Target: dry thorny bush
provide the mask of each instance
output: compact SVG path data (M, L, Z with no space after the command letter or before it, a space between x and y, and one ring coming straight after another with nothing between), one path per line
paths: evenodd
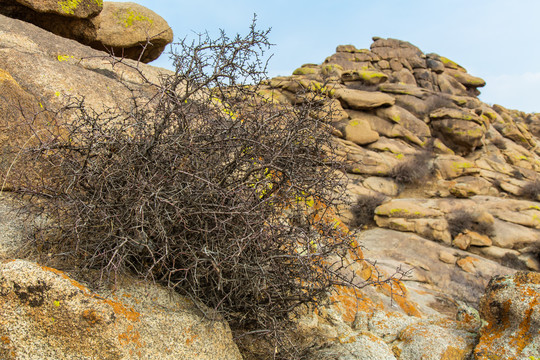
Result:
M296 309L302 305L321 306L335 285L362 287L377 281L396 281L396 277L368 282L354 276L355 272L347 270L351 263L361 261L353 233L344 232L326 212L342 200L344 178L338 176L339 161L332 153L333 145L325 123L332 114L316 119L308 114L328 108L320 94L304 90L303 101L294 106L281 105L260 97L258 84L266 77L264 53L269 46L267 31L258 31L253 24L247 36L230 39L223 32L215 41L205 33L193 42L182 40L173 55L176 72L154 85L155 95L149 99L133 94L130 111L111 109L98 113L86 107L84 99L68 98L65 107L53 114L50 124L35 132L33 146L24 149L20 161L40 163L40 172L22 171L17 174L18 190L31 204L33 213L44 214L49 221L33 235L32 245L65 261L74 261L84 268L100 270L105 278L126 272L133 273L166 285L219 311L236 331L267 336L277 349L272 357L294 357L284 353L285 343L280 334Z

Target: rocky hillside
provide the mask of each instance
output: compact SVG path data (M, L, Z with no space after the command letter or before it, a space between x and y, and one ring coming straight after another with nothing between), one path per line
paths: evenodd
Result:
M369 50L342 45L321 64L304 64L290 76L268 79L260 93L271 101L291 105L301 102L307 91L329 99L334 117L330 127L350 181L346 190L352 204L338 209L341 220L351 228L357 228L366 259L376 260L379 269L391 275L397 267L411 271L411 277L393 287L372 287L357 291L341 287L333 297L334 304L315 313L307 312L298 319L297 342L309 350L309 359L527 359L540 356L540 152L537 142L540 135L540 117L495 105L490 107L477 98L484 81L467 73L463 67L438 54L425 54L414 45L400 40L375 38ZM9 181L4 181L1 197L0 276L0 355L6 359L48 358L53 359L241 359L226 322L202 317L200 304L129 277L118 283L118 288L93 291L61 272L23 259L12 259L27 225L10 210L17 207L9 197ZM143 96L153 96L145 78L156 80L165 70L138 63L155 59L173 36L160 16L131 3L75 2L0 0L0 17L0 73L1 167L4 180L16 161L9 148L26 143L31 134L18 133L15 124L27 120L28 114L39 114L41 108L57 108L65 95L83 95L90 107L126 106L122 101L131 97L126 82ZM165 36L155 48L140 52L150 30ZM104 48L133 59L112 63ZM371 268L359 263L356 271L364 277L373 276ZM139 25L144 29L138 32L130 27Z

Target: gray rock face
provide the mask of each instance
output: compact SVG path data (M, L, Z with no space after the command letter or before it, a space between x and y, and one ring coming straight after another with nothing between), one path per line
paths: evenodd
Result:
M94 293L62 272L21 260L0 263L0 318L0 333L3 340L0 344L0 352L4 359L17 359L30 358L39 353L42 359L125 359L142 358L165 359L180 358L201 359L242 359L234 343L228 325L219 320L213 321L207 319L192 301L153 285L138 285L131 282L127 287L119 286L112 294L104 296Z
M76 1L62 0L3 0L0 3L5 4L5 12L13 14L17 11L22 12L29 11L26 9L30 9L38 13L54 14L66 17L81 18L86 18L96 16L103 8L103 0L78 0Z

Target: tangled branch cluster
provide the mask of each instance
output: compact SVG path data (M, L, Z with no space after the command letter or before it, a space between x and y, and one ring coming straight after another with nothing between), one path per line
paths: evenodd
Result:
M133 272L167 285L216 309L236 328L263 330L273 329L302 304L321 304L334 285L364 285L344 272L358 254L352 235L342 231L328 215L328 209L342 200L343 180L336 171L338 163L332 154L332 144L326 122L332 114L320 115L328 107L320 95L307 90L299 95L304 100L294 106L278 104L260 94L259 84L266 74L263 54L269 45L266 32L257 31L253 25L248 36L230 39L223 33L216 41L204 34L195 42L181 41L174 56L176 73L164 78L153 98L145 102L134 96L129 112L112 109L99 113L87 108L82 99L72 99L58 115L58 124L38 133L36 145L25 151L26 160L41 163L46 170L38 179L20 178L18 192L32 196L34 210L44 212L53 224L41 230L38 241L45 252L76 260L78 264L110 274ZM319 114L316 119L309 115L315 112Z

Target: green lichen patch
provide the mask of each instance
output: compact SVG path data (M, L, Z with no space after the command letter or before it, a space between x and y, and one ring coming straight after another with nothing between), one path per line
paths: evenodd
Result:
M317 70L313 68L309 67L302 67L295 70L294 69L293 75L305 75L316 74L317 72Z
M62 0L64 1L59 1L58 4L60 7L62 12L66 14L72 15L74 14L74 10L78 7L81 1L82 0Z
M445 66L445 67L457 70L461 68L462 67L455 62L445 57L441 56L440 59L443 63Z
M123 11L119 11L116 15L116 16L119 21L124 27L128 28L132 26L137 22L146 22L150 24L153 24L153 20L150 18L140 13L136 12L133 10L125 10Z
M368 70L352 70L343 72L342 76L342 80L346 82L349 81L359 81L363 82L367 84L376 85L385 82L389 77L385 74L380 72Z

